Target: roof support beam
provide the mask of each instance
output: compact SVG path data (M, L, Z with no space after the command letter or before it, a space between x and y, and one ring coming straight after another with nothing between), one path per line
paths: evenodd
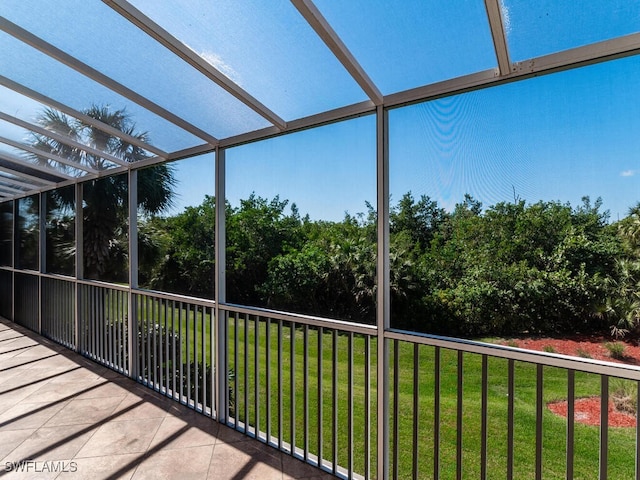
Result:
M106 4L194 68L233 96L281 130L285 130L287 126L285 121L204 59L199 55L152 20L125 0L101 0Z
M0 166L0 172L8 174L19 178L7 177L0 174L0 184L4 183L8 183L16 186L26 188L30 190L37 190L41 189L45 185L55 185L55 182L45 180L41 179L36 179L36 181L28 182L21 180L22 179L34 178L29 176L8 168ZM22 192L28 194L31 192Z
M25 194L26 192L23 190L18 189L14 188L4 185L1 184L1 179L5 177L0 177L0 191L6 192L6 195L12 196L15 195Z
M600 42L512 64L512 73L505 77L496 76L495 69L488 70L392 94L385 97L385 106L391 108L457 94L536 76L585 66L634 55L640 54L640 32L630 35Z
M72 180L74 177L62 172L57 171L53 168L28 162L16 156L6 153L0 152L0 159L7 162L17 165L16 172L20 174L25 174L23 170L27 169L42 172L49 177ZM40 178L40 177L34 174L34 178Z
M44 136L46 136L65 144L79 149L96 156L104 159L121 166L129 166L128 162L98 149L91 147L76 141L68 137L51 131L41 127L1 112L0 113L0 119L11 123Z
M71 167L85 172L98 174L99 171L88 166L82 165L54 154L49 153L31 146L0 136L0 143L3 143L13 147L33 154Z
M0 15L0 30L27 44L87 77L99 83L161 117L213 145L217 145L218 141L216 138L150 100L68 54L8 20Z
M311 0L290 0L304 18L316 32L331 51L351 75L375 105L382 105L383 101L383 95L354 57L343 42Z
M634 55L640 54L640 33L632 34L563 51L556 53L519 62L513 64L514 74L520 76L530 76L534 74L549 73L560 70L579 67Z
M505 76L511 74L511 62L509 56L505 30L504 28L503 19L501 12L500 0L485 0L485 4L491 32L495 51L498 62L499 70L501 76Z
M0 85L10 89L18 93L34 100L78 119L85 123L113 136L121 139L131 144L144 149L158 156L166 158L168 154L160 149L109 125L52 99L22 85L4 76L0 75Z

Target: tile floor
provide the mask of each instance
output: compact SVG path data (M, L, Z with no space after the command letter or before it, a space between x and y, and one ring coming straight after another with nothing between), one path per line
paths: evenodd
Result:
M0 317L0 478L9 480L33 478L42 479L203 479L229 480L252 479L330 479L334 477L263 444L250 439L77 354Z

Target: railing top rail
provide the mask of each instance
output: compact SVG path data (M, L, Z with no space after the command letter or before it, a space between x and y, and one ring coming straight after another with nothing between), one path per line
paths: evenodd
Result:
M97 280L78 279L77 282L79 284L91 286L96 286L115 290L124 291L129 291L129 286L127 285L116 284Z
M132 289L132 293L136 295L142 295L160 299L171 300L187 303L213 308L216 304L215 300L206 299L179 294L137 288Z
M376 326L371 325L354 323L346 321L326 319L321 317L316 317L308 315L289 313L255 307L249 307L226 303L219 305L220 309L225 311L267 317L271 319L287 321L292 321L301 324L338 330L375 336L377 332Z
M640 367L591 359L572 357L555 353L536 351L502 345L481 343L476 341L446 337L399 330L391 330L384 333L385 338L438 347L501 358L510 359L547 366L633 380L640 380Z

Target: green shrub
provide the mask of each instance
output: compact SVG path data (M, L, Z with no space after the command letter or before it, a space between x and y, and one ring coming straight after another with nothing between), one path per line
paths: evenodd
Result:
M610 356L615 359L623 359L625 356L625 351L626 347L623 343L619 342L607 342L603 345L608 351Z
M611 393L611 398L617 410L636 415L638 397L637 399L637 382L629 380L617 379L613 378L611 381L610 387Z
M576 352L576 355L579 357L584 358L591 359L592 357L588 352L581 348L578 348Z

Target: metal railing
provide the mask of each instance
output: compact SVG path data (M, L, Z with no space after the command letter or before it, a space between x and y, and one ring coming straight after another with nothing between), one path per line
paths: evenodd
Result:
M39 276L26 273L16 272L14 274L15 289L14 300L14 316L13 321L34 331L39 331L40 305L40 299Z
M615 479L640 478L638 459L640 432L635 412L634 428L614 428L609 421L612 384L633 397L632 409L637 413L640 370L631 366L520 349L404 332L386 332L391 347L390 398L392 451L390 461L392 478L505 478L509 479L534 478L584 478ZM600 409L595 425L588 426L577 422L577 402L584 398L596 399ZM561 401L566 407L566 416L557 416L548 406Z
M13 291L15 320L121 373L132 376L145 385L262 442L342 478L376 478L380 462L388 462L389 478L508 478L559 478L640 479L640 434L637 412L626 429L611 424L611 401L621 390L629 395L630 410L638 412L639 367L391 329L379 336L376 327L227 304L120 286L33 273L0 270L3 297ZM583 398L594 398L600 408L594 425L582 425L578 406ZM381 424L388 428L388 457L377 455ZM378 341L384 341L388 367L378 379ZM550 407L564 401L565 416L557 416ZM378 386L388 395L388 405L379 405Z
M128 311L129 293L128 287L113 285L104 285L78 281L78 288L78 351L97 362L124 374L129 375L128 331L129 315Z
M75 282L71 280L47 277L41 278L42 286L41 334L71 349L76 349L75 334Z
M12 318L13 300L13 272L10 270L0 268L0 316L7 318Z
M375 470L374 466L376 412L375 343L373 327L236 306L221 305L226 314L227 384L230 400L228 424L246 434L327 471L348 478L361 477L370 478Z
M213 359L212 329L215 322L214 309L210 301L189 300L185 297L151 292L135 292L133 298L137 326L136 361L137 378L140 382L205 414L214 416Z

